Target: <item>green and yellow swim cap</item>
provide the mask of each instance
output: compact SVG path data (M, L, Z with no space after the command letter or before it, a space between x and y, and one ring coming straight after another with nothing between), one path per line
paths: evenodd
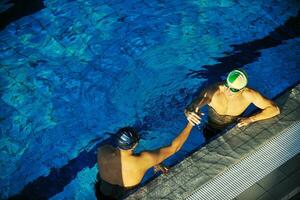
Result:
M233 88L239 90L245 87L247 87L246 86L248 82L248 78L246 72L240 69L236 69L236 70L231 71L228 75L226 80L227 84L230 88Z

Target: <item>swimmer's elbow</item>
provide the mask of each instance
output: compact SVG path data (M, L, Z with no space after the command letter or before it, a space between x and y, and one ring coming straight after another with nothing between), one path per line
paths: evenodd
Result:
M179 151L181 148L182 144L176 141L173 141L169 147L169 154L172 155Z
M166 147L161 149L160 148L159 153L156 160L157 163L155 164L158 164L166 159L176 153L176 152L175 148Z
M272 108L273 117L274 116L276 116L280 114L280 112L281 112L279 107L275 104L273 104L271 108Z
M275 109L275 114L278 115L282 112L281 111L280 109L276 104Z
M172 150L173 152L172 153L174 154L180 150L183 145L183 143L176 143L174 144L176 145L172 144L173 146Z

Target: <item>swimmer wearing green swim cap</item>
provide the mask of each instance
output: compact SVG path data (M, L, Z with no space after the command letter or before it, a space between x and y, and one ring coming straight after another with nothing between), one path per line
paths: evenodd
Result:
M248 81L248 77L245 71L241 69L235 69L228 74L225 81L206 88L193 100L191 104L187 106L184 112L188 119L192 122L195 120L195 115L201 107L208 105L208 123L204 127L204 135L208 140L216 134L220 132L233 123L237 122L238 127L246 126L254 122L274 117L280 113L280 110L274 102L268 99L255 90L247 87ZM257 107L261 109L261 111L253 115L246 117L240 117L251 103L252 103Z

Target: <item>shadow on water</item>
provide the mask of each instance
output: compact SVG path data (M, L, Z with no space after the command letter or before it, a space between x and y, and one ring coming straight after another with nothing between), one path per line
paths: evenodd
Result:
M8 1L4 1L0 3L0 6L3 7L8 6L8 9L5 10L0 13L0 30L3 30L6 26L12 22L17 20L25 16L30 15L44 8L45 8L43 1L43 0L12 0Z
M187 75L190 77L207 79L206 83L208 84L219 81L220 77L224 75L234 68L243 66L257 60L261 56L260 50L277 46L281 44L286 40L298 37L300 34L300 29L296 29L300 21L300 11L297 16L289 18L284 25L278 27L267 36L263 38L246 43L232 46L234 49L233 54L220 58L215 59L220 63L215 65L208 65L202 67L205 68L197 71L192 71ZM19 194L10 198L11 200L20 199L47 199L62 191L66 185L70 183L77 175L77 173L86 167L93 167L96 163L96 150L101 144L109 142L108 140L99 144L89 151L83 151L75 158L71 160L64 166L58 169L56 168L52 168L48 176L44 177L40 177L25 186Z
M235 45L230 45L233 47L233 51L229 53L224 51L225 54L230 54L230 55L216 59L218 62L218 64L212 65L206 65L201 67L204 69L198 70L191 70L188 74L189 77L196 78L206 79L206 82L202 85L208 85L216 82L221 81L221 77L224 76L232 70L236 68L242 68L244 65L255 62L261 55L260 50L275 47L281 44L285 41L291 39L296 38L300 36L300 31L299 27L300 21L300 10L296 17L291 17L282 25L278 27L267 36L261 39L259 39L249 42L241 44ZM198 89L202 90L203 88Z

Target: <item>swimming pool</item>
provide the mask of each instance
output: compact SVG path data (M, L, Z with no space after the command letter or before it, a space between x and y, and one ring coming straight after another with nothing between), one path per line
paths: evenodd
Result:
M1 198L6 198L18 194L39 196L53 199L95 199L92 185L97 171L94 153L99 144L109 138L120 127L130 125L137 127L142 133L142 140L137 150L152 149L168 144L187 123L182 111L199 89L209 84L223 79L232 68L241 67L249 73L249 86L258 90L271 99L287 88L299 82L300 72L299 3L295 0L278 2L274 0L258 1L239 0L197 1L119 1L45 0L39 10L9 23L0 33L0 89L1 93L0 106L0 126L1 130L0 143L0 190ZM203 135L195 128L181 151L175 156L168 160L168 164L175 164L204 143ZM2 12L13 6L7 3Z

